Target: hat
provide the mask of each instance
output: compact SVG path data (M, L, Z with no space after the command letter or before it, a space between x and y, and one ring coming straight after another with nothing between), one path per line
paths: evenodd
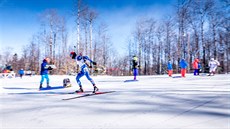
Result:
M75 52L71 52L70 54L70 58L71 56L73 60L74 58L75 60L76 54Z
M70 52L71 57L75 52Z

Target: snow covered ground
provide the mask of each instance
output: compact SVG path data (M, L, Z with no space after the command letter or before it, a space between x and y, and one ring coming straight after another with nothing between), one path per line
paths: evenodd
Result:
M0 79L0 128L3 129L230 129L230 75L202 76L195 76L188 74L186 78L170 78L165 75L159 76L139 76L137 82L123 82L133 78L132 76L127 77L97 76L92 76L96 83L100 91L116 91L111 93L69 100L61 100L67 98L77 96L77 94L64 94L78 89L74 76L50 76L51 86L61 86L64 78L70 78L73 87L62 89L38 91L40 76L26 77L22 78ZM84 90L89 91L93 89L91 85L84 76L81 80L83 84Z

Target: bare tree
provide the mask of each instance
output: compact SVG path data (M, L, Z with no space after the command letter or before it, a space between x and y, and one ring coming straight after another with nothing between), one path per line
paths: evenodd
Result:
M43 46L41 53L43 57L42 58L48 57L51 59L51 63L56 65L58 69L58 70L53 71L53 73L57 73L61 72L62 73L66 73L67 71L66 65L66 61L65 59L67 55L67 36L66 21L65 17L58 14L57 10L53 9L49 9L51 10L46 10L42 13L41 13L39 18L41 25L41 33L40 31L37 35L38 39L37 43Z
M11 51L14 49L10 47L6 47L3 51L3 56L2 54L3 60L2 64L3 62L4 64L4 65L9 63L11 61L13 53Z
M206 56L205 51L206 53L205 45L206 47L204 33L205 33L204 26L205 22L207 19L207 15L211 8L213 4L212 0L205 0L203 1L193 1L191 4L193 5L193 9L195 9L198 11L196 12L198 17L199 23L198 23L200 27L200 33L201 41L199 45L200 55L199 54L200 59L202 56L203 60L203 66L205 66L206 62ZM202 50L202 54L201 56L201 52Z
M96 38L95 37L93 56L94 58L93 59L98 62L99 62L99 65L101 65L105 67L109 67L108 64L109 66L109 61L110 51L112 51L112 44L110 40L110 37L108 33L108 27L105 23L101 23L98 27L97 31L97 35L95 36Z
M175 36L174 28L175 28L174 22L172 17L170 16L168 16L165 20L164 18L163 25L165 26L163 26L165 29L164 28L165 32L165 46L166 44L165 49L165 58L166 62L164 63L167 63L167 61L172 60L172 48L174 41L173 43L173 39Z
M79 52L81 47L80 34L81 36L80 31L80 24L81 26L80 21L81 21L84 14L87 14L84 12L88 12L88 7L85 2L82 1L84 0L75 0L74 5L73 14L76 18L76 21L75 21L77 24L77 42L76 44L77 48L77 52Z
M49 48L49 51L48 56L52 59L50 60L55 60L56 53L56 49L58 45L57 42L57 34L58 34L60 30L59 30L61 21L61 17L60 17L55 9L48 9L50 10L45 10L40 16L40 20L43 25L45 30L44 31L46 35L46 47Z
M60 36L59 36L60 38L59 53L58 52L59 57L57 61L58 61L58 64L57 65L59 69L58 73L65 74L67 74L67 59L66 59L68 55L67 48L67 40L68 42L67 38L68 34L66 26L66 21L64 17L63 16L60 20L60 24L59 28Z
M158 74L162 74L163 72L162 66L163 58L164 51L162 50L164 50L164 46L163 41L164 29L160 26L162 25L159 25L156 31L156 35L158 43L158 45L157 43L158 49L157 54L158 52L157 59L157 72Z
M13 69L15 72L19 70L19 67L17 63L18 63L18 55L19 54L15 53L12 58L11 65Z
M139 73L142 74L142 73L145 74L151 75L154 70L150 69L153 68L154 60L151 60L155 57L152 57L156 54L153 54L154 42L155 38L154 33L155 35L155 31L156 25L155 27L156 21L152 18L141 18L143 19L139 19L136 23L135 29L133 33L133 40L130 44L129 47L133 47L132 48L130 51L131 54L134 55L138 56L139 60L139 65L141 66L139 69Z
M177 46L178 50L177 51L177 55L178 59L177 64L179 64L181 57L182 58L186 58L186 51L185 53L186 42L184 41L184 37L186 33L186 30L188 26L188 21L189 3L192 1L190 0L178 0L176 8L177 10L178 29L178 39ZM179 65L178 65L177 69L178 69L177 71L179 72Z
M142 65L142 50L143 38L142 34L143 36L143 21L140 20L136 22L136 27L134 33L133 31L134 37L134 42L138 43L137 44L137 48L136 46L137 50L136 49L137 53L137 54L139 58L139 65L143 66ZM139 67L139 74L141 75L142 73L141 69Z
M221 54L221 63L223 70L223 72L228 73L230 72L230 40L229 36L230 38L230 15L229 17L230 7L229 9L230 1L228 0L221 0L220 3L218 18L219 22L218 35L219 33L219 43L217 52Z

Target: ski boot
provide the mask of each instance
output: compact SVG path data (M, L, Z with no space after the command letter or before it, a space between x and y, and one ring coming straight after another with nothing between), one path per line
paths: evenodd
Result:
M52 87L48 84L50 83L47 83L47 88L51 88Z
M42 86L42 82L39 87L39 90L43 88Z
M94 85L94 89L92 93L96 93L96 91L100 90Z
M82 87L80 85L80 89L75 91L77 93L83 93L84 91Z

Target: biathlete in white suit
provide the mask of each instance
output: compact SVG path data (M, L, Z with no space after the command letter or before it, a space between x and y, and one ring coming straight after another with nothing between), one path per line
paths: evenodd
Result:
M214 75L216 70L216 68L221 64L216 60L213 59L215 58L211 58L211 60L209 62L209 76L212 75Z
M99 90L96 86L96 85L93 79L90 77L87 63L86 62L86 61L90 61L90 63L93 63L91 64L96 65L96 62L92 61L88 56L82 56L81 52L77 57L77 54L75 52L71 52L70 55L73 58L71 59L75 59L77 63L78 67L79 65L80 70L77 75L76 78L76 80L80 88L80 89L75 92L84 92L80 79L82 77L85 75L89 81L90 81L93 86L94 87L93 92L94 93Z

